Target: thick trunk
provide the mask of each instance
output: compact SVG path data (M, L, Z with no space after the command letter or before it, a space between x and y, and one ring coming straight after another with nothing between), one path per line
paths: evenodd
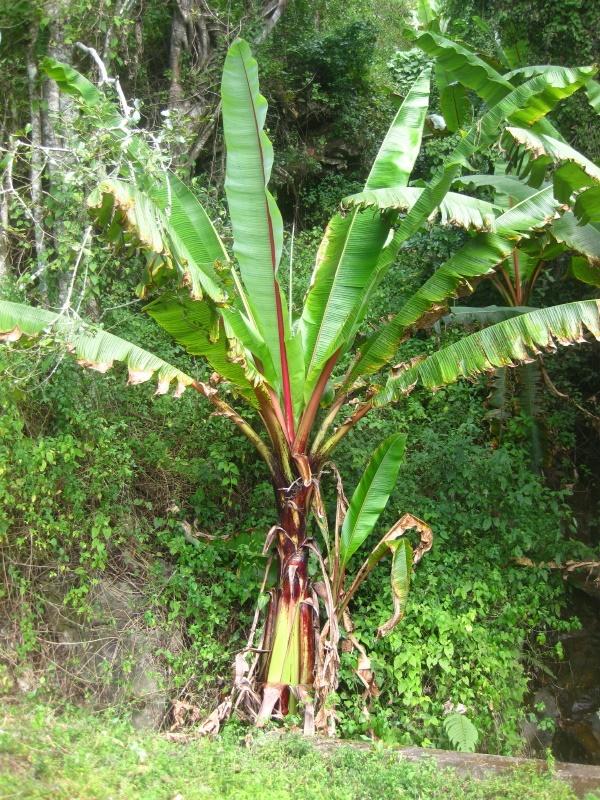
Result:
M312 709L312 701L315 664L315 646L318 627L318 615L316 602L308 573L309 547L306 535L306 525L311 496L311 488L302 487L293 497L288 495L283 498L277 535L276 546L279 563L279 586L272 594L263 643L263 648L266 652L262 670L263 698L257 724L264 724L274 712L283 715L296 709L299 698L307 709Z

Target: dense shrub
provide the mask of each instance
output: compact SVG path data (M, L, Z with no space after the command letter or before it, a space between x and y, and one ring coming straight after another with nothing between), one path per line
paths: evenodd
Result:
M0 402L4 412L0 418L0 499L3 509L0 531L0 553L4 569L3 614L15 621L11 636L20 657L39 655L40 648L36 633L44 620L46 593L54 586L53 596L62 594L66 605L83 620L93 613L86 597L105 571L117 575L129 569L146 597L149 623L184 628L189 649L174 665L174 684L183 684L193 678L196 690L210 683L237 647L246 617L241 613L239 630L229 627L232 606L240 610L253 599L260 576L259 546L250 534L270 524L271 489L244 440L239 440L222 419L212 417L191 392L175 404L168 398L153 398L151 387L125 387L125 375L116 371L101 379L54 355L34 350L21 354L3 354ZM143 337L172 359L172 345L160 340L153 323L130 314L122 315L121 328L132 338ZM217 537L217 541L186 539L180 522L196 520L200 529ZM246 501L251 510L241 517Z
M362 712L364 702L355 694L361 686L353 675L356 654L345 655L346 688L342 689L343 731L352 735L372 729L389 740L447 746L442 726L444 703L463 704L480 732L480 748L489 752L510 752L519 748L524 696L532 669L553 640L545 631L566 629L571 624L562 617L566 597L560 576L548 569L520 567L515 560L524 557L535 563L563 561L579 552L582 546L571 539L575 528L565 491L551 491L531 472L523 434L518 425L501 445L491 441L480 411L485 393L466 386L453 386L430 397L411 397L405 408L389 412L384 421L366 423L342 455L347 467L362 468L366 449L393 430L405 430L409 436L408 455L390 504L387 523L408 510L433 525L435 547L417 570L405 619L386 640L375 641L375 630L391 609L391 592L385 570L375 573L353 612L358 636L372 656L381 691L367 719Z

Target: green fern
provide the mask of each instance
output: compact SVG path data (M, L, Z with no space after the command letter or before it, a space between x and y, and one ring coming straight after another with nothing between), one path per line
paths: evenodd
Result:
M464 714L456 713L451 713L445 717L443 723L445 732L453 747L460 752L474 752L478 741L479 735L476 727Z

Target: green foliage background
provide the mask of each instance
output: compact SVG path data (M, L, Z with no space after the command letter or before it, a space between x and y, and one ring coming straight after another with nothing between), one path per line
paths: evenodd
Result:
M55 692L62 679L45 659L44 635L50 586L68 613L91 618L90 592L105 575L127 574L143 592L145 626L179 632L185 646L160 653L169 668L169 693L209 709L229 683L231 660L244 641L265 566L260 554L264 534L272 524L272 489L248 444L189 392L179 400L152 397L150 386L128 387L118 370L101 377L58 358L51 347L35 345L28 351L0 351L0 492L1 608L11 616L9 641L0 658L14 678L30 667L45 671L36 693ZM367 710L355 672L356 653L344 653L339 699L340 730L345 737L374 735L391 742L449 746L443 725L445 704L463 704L479 732L482 751L518 753L529 680L562 655L558 633L576 626L560 574L544 566L522 567L514 559L528 558L537 564L587 556L597 530L592 427L568 405L547 396L541 400L548 446L544 477L532 472L529 445L531 421L519 408L499 434L484 416L488 385L454 385L433 395L414 394L402 407L365 421L340 450L338 464L352 489L374 447L395 430L408 433L408 456L381 526L410 511L433 526L436 545L416 573L405 619L387 639L375 640L376 627L390 614L391 594L385 570L375 571L352 611L358 637L370 653L380 693ZM258 48L263 91L270 99L268 123L277 156L272 183L285 217L288 253L292 223L296 225L294 301L299 306L323 226L341 197L357 190L384 131L419 63L401 37L409 9L402 2L315 2L292 1L275 33ZM476 14L493 19L504 42L526 41L526 62L584 63L597 57L598 10L577 0L459 4L448 2L453 31L484 49L493 44L472 19ZM175 151L189 135L185 120L160 118L168 95L167 42L171 18L165 3L149 0L140 19L121 19L110 50L127 95L139 98L140 122L160 135L164 152ZM75 287L86 309L107 327L193 372L199 370L131 302L138 257L124 252L117 258L95 239L88 248L85 287ZM60 217L64 235L48 249L50 294L75 258L87 220L82 204L102 162L115 156L114 147L78 117L68 123L72 156L59 187L47 201L47 215ZM375 317L365 320L363 335L426 278L460 242L463 232L434 227L410 241L379 291ZM3 10L5 27L19 21L0 53L0 61L13 101L7 112L11 136L27 138L29 105L25 77L28 25L41 26L35 50L40 57L45 48L43 4L19 4ZM192 168L193 185L227 237L221 181L222 143L218 132ZM18 299L28 285L34 248L27 213L15 202L10 211L17 269L3 290ZM564 355L549 368L559 384L578 399L598 391L594 357L581 352ZM597 127L575 97L557 120L576 146L598 159ZM91 3L72 0L66 36L98 45L109 30L104 11L93 20ZM419 177L428 178L455 138L429 135L418 164ZM556 302L581 292L561 264L540 290ZM191 60L185 64L183 84L215 91L220 71L219 59L200 76ZM250 33L258 20L246 3L211 3ZM187 538L180 522L193 520L216 541ZM70 697L95 701L95 690L74 680ZM424 344L431 348L454 335L441 326ZM592 497L583 515L572 496ZM24 154L17 172L23 181L30 164ZM493 303L489 288L477 296Z

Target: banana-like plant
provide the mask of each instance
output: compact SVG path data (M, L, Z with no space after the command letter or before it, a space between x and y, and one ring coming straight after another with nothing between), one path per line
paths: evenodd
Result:
M546 122L536 130L508 125L501 143L508 160L495 160L495 174L463 175L456 183L470 190L484 187L493 193L493 203L505 209L536 201L537 192L543 192L560 212L552 222L520 242L516 242L511 256L490 279L501 297L505 307L454 307L447 320L460 324L484 324L531 310L533 291L540 277L558 256L571 253L571 272L575 278L597 287L600 283L600 168L571 146ZM525 78L550 72L554 67L546 66L512 68L503 50L499 50L500 63L496 66L506 69L503 75L471 49L441 34L434 25L428 30L415 35L417 45L434 58L442 111L450 131L460 129L472 108L467 99L467 91L485 103L502 96ZM556 394L539 359L513 372L521 409L531 418L532 463L538 468L541 464L541 434L538 424L537 389L543 379ZM491 417L504 418L509 382L506 370L502 368L493 378L493 390L490 396ZM591 103L600 90L597 80L590 78L584 87Z
M483 325L533 310L533 292L540 278L560 255L571 254L571 273L583 282L600 286L600 229L593 223L575 219L578 200L572 200L570 191L565 199L574 209L563 212L546 227L515 246L510 257L494 274L490 280L500 296L501 306L475 307L454 306L446 319L446 323L472 326ZM554 394L557 390L550 381L540 356L533 361L514 370L511 378L505 368L498 370L491 380L492 391L488 400L488 415L499 430L502 421L508 417L507 406L511 396L516 396L520 408L529 418L532 465L537 470L541 469L544 451L542 431L539 424L540 406L538 399L539 389L545 382ZM553 182L548 180L551 164L546 162L543 183L533 186L524 179L530 180L534 165L528 163L522 171L521 180L515 175L506 174L505 170L510 164L496 163L498 173L491 175L467 175L458 180L460 184L469 187L485 187L494 193L494 204L508 209L523 201L529 201L540 191L551 193L553 185L557 209L560 203L556 190L561 164L552 173ZM506 135L510 145L511 161L523 162L522 153L513 145L521 139L538 141L539 137L528 130L507 128ZM585 166L600 186L600 170L575 150L558 142L561 153L568 150L572 165Z
M530 78L496 98L423 189L408 184L419 151L428 103L430 77L427 69L418 77L393 120L360 195L348 198L326 227L301 314L295 318L285 302L278 280L283 244L283 220L268 186L274 154L264 129L267 104L259 91L257 65L246 42L237 39L227 52L222 79L222 112L227 159L225 184L233 236L232 259L199 201L174 175L149 176L144 167L151 154L142 136L134 135L100 91L68 66L47 61L45 70L117 139L126 155L122 171L102 181L89 200L90 211L111 242L124 242L146 253L147 263L141 291L150 300L144 310L192 355L201 357L215 370L210 382L202 382L146 351L70 314L0 301L0 331L5 342L48 333L75 355L81 365L104 373L118 360L128 365L130 384L158 378L157 393L166 393L174 382L176 396L189 387L203 395L251 441L268 468L274 489L276 521L266 537L264 553L278 564L278 582L272 587L258 642L251 641L237 660L234 694L214 713L213 727L234 707L248 710L260 724L303 703L306 730L332 728L334 717L327 698L338 682L338 644L342 629L360 652L358 673L369 691L373 680L367 656L353 634L348 609L362 582L384 556L390 554L394 614L378 628L385 636L402 617L413 567L433 544L427 524L405 513L380 540L357 570L359 552L374 530L395 484L405 449L404 435L393 435L376 448L348 504L332 455L337 445L364 417L410 393L419 383L429 389L530 360L536 353L600 335L600 307L596 301L570 303L504 320L420 360L391 367L400 344L417 330L428 327L447 311L448 303L507 262L516 243L550 224L561 212L544 189L509 210L449 190L473 154L494 142L506 122L538 132L548 111L589 81L594 68L560 69ZM443 221L473 231L466 245L446 263L387 321L358 347L354 346L369 304L404 242L438 213ZM321 481L332 474L338 501L330 514L325 507ZM315 560L320 578L310 578L309 559ZM414 550L405 534L411 529L418 533ZM248 407L244 417L234 407L238 401Z

